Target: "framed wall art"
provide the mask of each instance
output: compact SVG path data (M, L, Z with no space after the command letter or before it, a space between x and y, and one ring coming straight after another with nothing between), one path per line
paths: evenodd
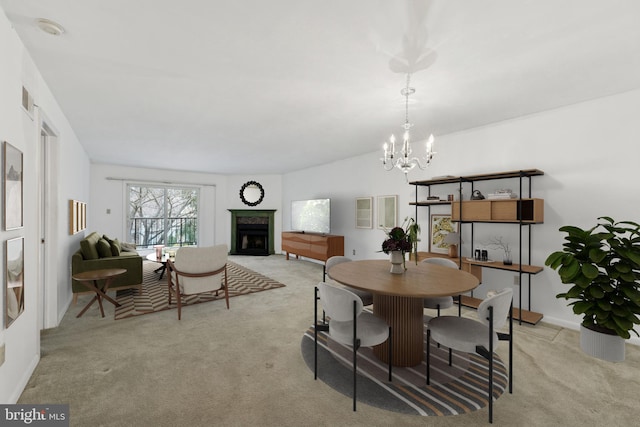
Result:
M430 224L430 245L429 252L448 254L449 244L444 241L448 233L457 232L458 223L451 220L451 215L436 214L432 214Z
M392 195L388 196L378 196L377 205L377 212L378 228L385 229L390 229L396 226L397 220L397 195Z
M71 235L75 234L86 229L86 203L75 200L69 200L69 221L70 229L69 231Z
M23 153L12 145L5 141L3 149L4 153L3 172L4 213L4 222L5 230L11 230L23 227Z
M356 228L372 228L373 224L373 197L365 197L361 198L356 198Z
M5 324L7 328L13 323L24 310L24 237L7 240L5 246Z

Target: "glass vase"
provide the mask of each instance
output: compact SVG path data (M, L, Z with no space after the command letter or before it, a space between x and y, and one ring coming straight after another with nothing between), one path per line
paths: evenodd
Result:
M503 261L504 265L512 265L512 255L510 250L505 250L504 253Z

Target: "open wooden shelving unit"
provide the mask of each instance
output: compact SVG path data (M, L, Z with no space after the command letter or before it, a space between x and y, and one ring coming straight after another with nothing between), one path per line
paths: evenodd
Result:
M475 275L482 283L482 268L488 268L513 272L519 274L520 287L518 307L514 307L513 314L515 320L536 325L542 318L542 314L531 311L531 276L543 271L543 267L531 265L531 225L544 223L544 199L531 198L531 177L545 175L539 168L513 171L463 176L448 176L427 180L410 182L415 188L416 200L409 205L415 206L415 217L417 221L419 207L426 207L430 213L430 207L440 205L451 205L452 220L464 224L471 224L471 245L473 249L473 228L475 223L499 223L519 225L519 261L509 266L500 261L488 262L477 261L469 257L451 258L459 264L461 269ZM508 179L519 179L519 198L507 199L460 200L464 184L470 184L473 193L473 183L481 181ZM431 196L431 185L458 184L458 200L454 201L432 200L418 201L418 187L428 187L428 196ZM523 263L522 229L527 229L529 235L527 255L529 260ZM526 275L528 279L528 309L522 308L522 293L523 279ZM461 304L475 309L482 300L464 295L461 300ZM434 256L447 257L446 255L420 252L418 258ZM528 192L529 198L522 198L524 190ZM528 186L524 188L525 180ZM459 232L462 236L462 226Z

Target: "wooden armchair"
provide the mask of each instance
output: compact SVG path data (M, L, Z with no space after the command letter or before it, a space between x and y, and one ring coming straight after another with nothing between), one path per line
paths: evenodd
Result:
M172 296L175 295L178 309L178 319L181 320L182 297L185 296L215 291L218 296L218 291L224 290L227 309L229 308L228 286L226 265L228 256L228 250L226 244L209 247L183 247L176 252L175 261L168 260L166 264L169 296L169 304L172 304Z

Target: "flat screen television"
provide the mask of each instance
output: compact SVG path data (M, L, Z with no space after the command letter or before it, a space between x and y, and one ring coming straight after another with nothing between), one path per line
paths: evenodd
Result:
M330 199L314 199L312 200L300 200L291 202L291 221L292 231L312 232L326 234L330 233Z

